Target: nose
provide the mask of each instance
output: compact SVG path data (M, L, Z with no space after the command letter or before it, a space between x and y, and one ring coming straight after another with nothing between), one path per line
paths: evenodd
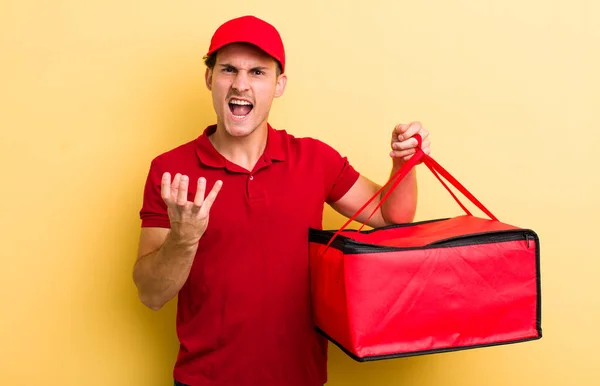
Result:
M247 73L244 71L240 71L236 74L232 87L238 92L243 92L248 90L249 88L249 81Z

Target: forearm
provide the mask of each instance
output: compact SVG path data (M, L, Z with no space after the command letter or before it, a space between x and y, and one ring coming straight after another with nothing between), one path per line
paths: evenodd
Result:
M412 168L396 187L390 195L381 206L381 213L385 223L389 225L394 224L413 222L416 211L418 192L416 173L416 168ZM402 163L398 162L394 162L391 174L392 176L401 168ZM382 193L381 198L385 195L390 188L390 185Z
M197 249L197 244L193 245L186 245L177 240L169 233L161 248L154 252L145 256L138 260L134 268L134 281L138 289L138 295L143 304L154 310L160 309L163 305L176 296L179 291L183 286L188 277Z

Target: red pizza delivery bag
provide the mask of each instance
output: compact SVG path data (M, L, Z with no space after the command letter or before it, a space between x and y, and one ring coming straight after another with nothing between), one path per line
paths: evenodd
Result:
M541 322L540 243L535 231L501 222L453 177L420 148L421 142L418 136L419 144L416 154L360 209L338 231L310 229L310 279L313 316L316 329L356 361L368 361L476 348L534 340L542 337ZM465 211L465 215L389 226L367 230L344 229L387 187L391 186L377 207L385 200L410 169L420 162L426 165ZM473 216L454 194L441 177L450 183L490 218Z

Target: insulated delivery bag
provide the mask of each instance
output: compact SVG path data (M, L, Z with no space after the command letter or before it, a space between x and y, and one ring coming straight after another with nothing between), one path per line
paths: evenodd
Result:
M313 229L309 230L311 299L315 328L357 362L452 351L528 341L541 338L540 242L535 231L501 222L453 177L421 149L421 138L417 136L419 143L416 154L360 209L338 231ZM377 207L384 201L412 167L421 162L427 166L466 213L457 217L401 224L366 230L345 229L387 186L391 185ZM490 218L475 217L462 204L441 177L448 181Z

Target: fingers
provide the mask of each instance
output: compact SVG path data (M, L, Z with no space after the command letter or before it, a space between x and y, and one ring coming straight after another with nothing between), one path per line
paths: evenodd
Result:
M431 151L430 148L431 145L429 140L424 140L421 146L422 151L426 154L429 155Z
M180 181L177 196L177 205L182 206L183 206L187 203L188 183L189 179L186 175L182 176Z
M162 174L161 185L161 197L166 204L170 204L171 200L171 177L170 173L166 172Z
M415 148L401 151L392 151L390 155L392 156L390 157L397 159L401 159L405 161L409 160L416 152Z
M180 173L176 173L171 184L171 191L170 193L171 197L172 202L176 202L177 197L181 178L181 174Z
M417 144L416 139L412 138L401 143L400 142L392 144L393 149L389 156L396 158L401 158L406 161L414 154L416 153L416 148ZM425 154L430 154L430 141L427 139L422 142L421 149Z
M161 198L169 205L175 203L179 204L179 198L181 194L181 187L182 179L187 176L182 176L177 172L171 184L171 174L167 172L162 174L161 185ZM188 195L187 194L187 184L184 190L184 194Z
M394 134L393 132L394 138L392 139L397 140L399 135L403 134L409 126L409 124L398 124L394 129Z
M392 149L401 151L404 150L413 149L418 146L418 142L416 138L410 138L400 142L396 142L392 144ZM429 134L426 130L422 130L422 139L421 148L424 149L429 146L430 142L428 138L427 138Z
M422 124L419 121L408 124L400 124L395 127L392 136L392 150L391 157L405 157L415 153L414 151L408 152L409 150L414 149L418 146L418 142L414 135L419 134L422 140L421 147L426 154L429 154L429 139L428 141L429 132L423 128Z
M200 216L203 217L207 217L214 202L223 184L222 180L217 180L219 181L216 181L212 189L204 201L200 212Z
M399 151L393 151L391 155L392 157L397 158L404 158L408 156L412 155L416 153L416 150L413 148L411 149Z
M421 128L421 123L419 122L413 122L409 124L403 124L396 126L400 128L397 138L399 141L403 141L415 135Z
M179 207L178 212L183 213L191 210L192 214L202 218L206 218L223 184L222 180L218 180L214 185L211 191L205 199L206 183L206 178L200 177L197 181L197 189L193 203L188 203L189 181L189 177L186 175L176 174L172 182L170 173L166 172L162 175L161 184L161 197L169 207L176 205Z
M393 150L397 150L400 151L405 150L414 149L418 146L418 142L416 138L409 138L409 139L399 142L395 142L392 146Z
M204 177L200 177L197 182L197 189L196 194L194 200L194 205L192 209L193 212L196 213L200 210L203 204L204 200L206 185L206 180Z
M425 130L420 122L413 122L409 124L400 124L396 126L393 133L395 141L403 141L413 137L416 133L420 134L423 140L429 135L429 131Z

